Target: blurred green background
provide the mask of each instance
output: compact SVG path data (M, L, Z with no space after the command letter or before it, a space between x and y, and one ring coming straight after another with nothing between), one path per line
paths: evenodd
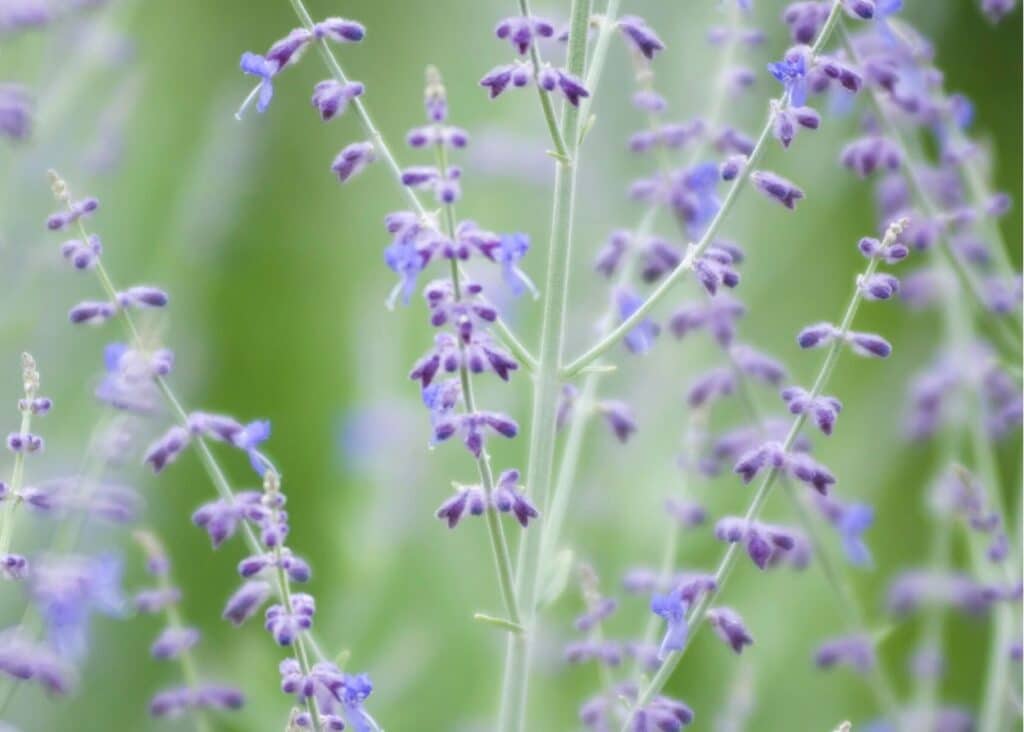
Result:
M94 280L67 270L42 222L53 207L44 172L58 167L78 195L95 194L103 203L93 227L103 236L108 266L119 284L159 283L173 296L167 319L146 321L179 356L173 383L192 408L274 420L270 453L284 471L295 550L313 563L318 632L330 650L351 650L351 668L369 671L377 684L370 707L388 730L488 730L496 704L503 640L469 619L475 610L499 612L500 603L480 521L450 532L431 516L454 480L472 481L473 467L461 448L427 449L428 423L406 370L431 341L422 304L388 313L383 304L393 278L382 264L383 216L403 203L382 164L341 188L328 169L339 148L362 136L352 114L325 126L308 106L311 86L327 75L315 53L281 76L268 114L232 117L251 85L236 69L242 50L262 50L297 24L286 0L120 1L41 33L0 40L0 78L29 84L36 92L41 119L30 143L0 148L1 403L14 430L19 351L33 352L57 406L42 426L50 451L29 465L29 481L75 472L102 411L90 397L101 368L102 347L115 330L72 329L64 313L77 300L97 296ZM543 126L533 94L513 91L492 104L476 81L509 55L490 30L515 4L496 0L311 0L312 16L344 15L368 26L366 42L339 50L347 72L367 85L366 102L403 163L428 162L400 144L406 129L421 123L423 67L435 63L446 77L453 122L471 131L460 214L496 231L528 231L536 244L524 267L540 282L552 182ZM837 151L856 131L856 117L828 118L821 132L803 135L786 156L773 146L766 164L803 185L809 197L792 215L747 192L724 232L748 248L741 295L751 306L741 337L785 359L800 382L811 378L820 361L798 353L792 335L807 322L838 317L858 265L856 238L875 232L870 188L836 166ZM868 688L850 673L816 673L809 659L816 644L840 629L840 614L819 572L758 574L743 561L724 597L744 614L758 643L738 661L709 633L701 633L671 686L699 715L694 729L706 730L746 683L754 701L750 730L829 730L845 717L863 722L874 714ZM941 335L936 320L895 307L866 307L859 323L896 343L895 356L883 364L841 361L832 389L847 405L837 436L817 449L840 478L840 495L874 502L878 522L868 535L878 568L853 577L864 607L877 622L887 576L926 557L929 526L921 495L937 465L934 450L901 441L899 410L909 378L928 360ZM644 359L627 358L601 392L633 401L641 424L636 440L621 449L596 425L589 433L567 540L577 556L595 565L610 593L627 567L656 564L667 523L660 504L679 482L675 465L685 416L683 397L691 377L719 357L702 337L679 344L666 338ZM237 540L214 553L188 516L213 493L193 454L156 479L133 466L128 473L147 500L145 520L169 542L187 617L205 632L198 652L204 675L240 684L250 696L244 712L216 719L222 729L284 729L289 703L277 689L280 652L255 622L236 631L218 618L243 550ZM969 0L909 1L907 15L934 39L948 89L965 91L978 105L976 132L994 147L997 185L1021 201L1021 14L992 28ZM26 730L188 729L189 721L153 723L144 711L151 692L177 679L177 666L151 661L147 646L160 627L153 618L96 622L91 656L75 698L46 704L36 690L21 690L9 718ZM623 195L628 181L652 165L629 155L623 141L642 121L626 102L633 88L627 55L616 41L594 108L597 119L582 162L570 353L587 341L606 293L590 271L592 256L612 228L634 226L641 212ZM698 115L708 104L717 56L706 51L703 33L720 12L714 0L635 1L623 5L648 19L670 47L654 66L675 118ZM581 606L578 592L568 591L549 616L533 688L538 730L575 730L577 705L598 687L593 667L566 668L558 653ZM947 634L952 663L942 691L950 701L970 704L977 696L988 629L984 622L952 621ZM783 2L757 1L756 18L770 40L744 57L758 72L788 46L778 19ZM528 423L529 394L521 375L505 387L481 380L480 401ZM729 476L692 489L717 515L741 510L750 493ZM728 119L750 131L759 126L775 83L762 72L751 95L727 109ZM905 659L917 632L913 622L897 627L885 645L886 660L901 689L906 689ZM679 562L688 569L712 567L722 547L703 531L686 537ZM125 546L129 586L145 582L139 558L122 533L93 528L88 547ZM614 638L638 634L647 617L643 601L632 599L608 625ZM509 319L534 345L538 308L529 300L510 304ZM526 439L494 446L497 467L524 466ZM244 457L220 451L238 487L253 487ZM50 528L23 515L18 536L43 544ZM1019 263L1020 206L1001 222ZM9 584L3 594L4 626L19 615L21 599ZM564 21L568 4L548 0L535 11ZM1013 493L1019 493L1016 450L1003 455ZM734 425L741 413L732 405L716 411L715 427ZM767 514L785 521L788 508L776 496ZM694 296L688 285L672 301Z

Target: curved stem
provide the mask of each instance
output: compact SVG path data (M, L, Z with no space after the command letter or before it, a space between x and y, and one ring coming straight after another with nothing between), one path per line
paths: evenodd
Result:
M534 84L537 90L544 117L557 157L568 161L572 153L566 143L566 135L559 127L550 94L543 90L537 80L537 76L543 68L544 63L536 43L530 43L530 56L533 67ZM520 14L525 17L532 17L529 0L518 0Z
M926 215L935 221L941 219L941 211L930 195L917 167L912 163L903 135L876 88L868 85L869 97L880 121L895 145L902 151L905 162L906 177ZM967 267L950 247L948 235L943 232L940 251L976 310L984 314L990 314L982 291L983 287L974 272ZM1019 362L1023 349L1019 317L1015 314L1011 318L997 317L990 319L996 336L1002 347L1015 356L1015 361ZM845 47L852 60L859 64L860 58L847 30L843 28L841 33Z
M702 627L706 612L721 592L740 555L739 551L740 543L731 543L727 549L714 574L715 588L704 594L693 606L688 616L690 631L686 644L681 650L669 653L659 670L638 696L633 708L633 712L647 705L666 685L698 631ZM860 288L856 286L838 330L838 334L831 344L807 398L812 401L822 394L835 368L862 300ZM774 467L766 475L759 486L744 517L744 522L748 524L756 520L774 485L781 475L781 471ZM806 414L799 414L794 420L782 444L783 453L789 453L807 420ZM878 268L878 259L872 258L862 277L869 278ZM631 711L622 730L628 732L633 715Z
M748 159L731 186L721 206L698 242L692 246L683 260L648 296L634 312L609 333L564 368L561 375L564 379L572 378L610 349L643 320L652 309L693 266L695 261L712 243L746 185L755 167L763 156L771 135L776 105L783 107L788 95L784 94L770 105L767 120ZM814 55L819 53L837 25L841 14L841 4L837 1L833 5L829 15L812 49Z

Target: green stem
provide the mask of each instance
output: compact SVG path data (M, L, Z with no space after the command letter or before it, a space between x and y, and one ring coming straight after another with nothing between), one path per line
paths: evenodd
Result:
M556 160L553 209L546 276L542 304L540 347L535 375L526 487L536 495L542 496L541 509L543 514L551 503L557 407L560 386L559 371L563 348L568 297L577 168L579 109L566 103L563 113L561 131L567 146L567 156ZM506 661L505 682L498 729L502 732L525 729L530 660L535 635L533 627L541 582L539 542L533 540L532 531L523 535L522 561L519 588L525 588L524 623L527 633L523 643L510 639ZM586 58L587 30L590 7L589 0L572 0L567 58L568 73L582 77ZM533 577L526 579L526 567L533 568Z
M371 116L367 107L361 98L356 97L351 102L367 135L372 139L375 149L382 155L394 179L414 210L422 217L429 217L429 213L413 190L402 183L402 170L394 154ZM515 356L532 370L535 363L534 358L501 318L494 323L500 338ZM317 50L329 71L341 84L348 84L348 79L326 39L320 39L316 44ZM302 0L289 0L297 16L305 28L312 32L315 24ZM548 96L542 93L542 98Z
M869 97L880 121L893 142L904 154L906 177L926 215L933 220L941 219L941 211L932 198L920 176L920 172L906 153L908 149L901 132L876 88L868 85ZM951 248L948 235L944 232L942 236L943 245L939 247L943 256L959 282L963 290L967 292L976 311L983 315L991 315L983 294L983 287L975 273L966 266ZM988 318L985 322L990 322L997 340L1004 349L1014 356L1018 363L1023 352L1019 317L1015 314L1011 316ZM841 33L847 52L855 62L860 63L860 58L847 30L842 28Z
M704 594L692 607L688 617L690 632L686 645L680 650L669 653L654 677L640 693L633 707L634 711L647 705L664 687L672 675L702 624L707 610L721 592L740 555L740 542L729 545L714 574L715 589ZM862 301L862 294L859 287L855 288L835 337L831 344L809 394L809 400L814 400L822 394L828 383L844 347L854 319ZM766 475L758 488L744 517L744 521L747 525L756 520L775 483L781 475L780 469L772 469ZM806 413L802 413L795 418L782 444L782 451L787 454L791 450L807 419ZM862 275L866 280L877 270L879 260L873 257ZM633 714L629 713L622 730L628 732ZM891 232L886 235L887 243L891 243Z
M600 25L594 45L591 60L588 66L584 84L591 95L581 101L580 118L582 124L581 137L590 126L591 109L603 71L611 38L616 29L620 0L608 0L604 14L600 21Z
M16 453L14 457L8 497L4 511L2 528L0 526L0 556L7 555L10 551L13 538L15 513L21 502L20 496L24 475L24 450ZM28 434L31 428L32 414L31 409L24 409L22 413L19 434L24 435ZM30 398L26 393L26 399Z
M485 515L491 550L499 582L499 586L509 621L516 626L521 626L520 613L514 583L511 556L504 530L498 515L491 502L495 483L489 456L485 447L476 461L479 477L488 501L488 506ZM465 362L465 347L460 338L459 346L462 357L459 370L459 375L466 411L471 414L476 413L477 407L471 376ZM454 203L443 206L443 228L450 239L455 237L456 217ZM457 302L462 300L462 287L460 271L456 261L453 257L450 261L450 275L453 287L454 298ZM435 148L439 172L442 178L447 176L448 163L445 145L439 136Z
M565 133L559 129L553 104L549 93L545 92L537 82L537 76L544 67L544 63L536 43L530 43L530 56L533 67L535 84L545 120L557 157L567 160L570 156L570 150L566 143ZM518 0L521 15L525 17L532 17L529 0Z
M715 216L710 223L698 243L691 247L683 261L656 287L633 313L579 357L569 363L562 371L562 377L568 379L576 376L591 363L602 356L643 320L652 309L692 268L695 262L713 242L721 227L727 219L756 166L765 153L771 134L776 105L784 107L789 94L785 94L770 105L767 119L753 150L733 183ZM812 56L819 53L837 25L841 14L841 3L835 2L812 50Z

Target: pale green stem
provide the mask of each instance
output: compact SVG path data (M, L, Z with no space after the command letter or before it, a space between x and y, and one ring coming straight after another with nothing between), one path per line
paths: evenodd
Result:
M485 516L492 554L499 582L499 586L509 622L515 626L521 626L520 613L515 590L510 552L502 524L491 502L495 483L489 456L485 447L476 461L479 477L488 502ZM465 363L465 348L460 338L459 347L463 357L459 369L459 376L467 413L474 414L477 409L471 375ZM450 239L455 237L456 218L454 204L448 204L443 207L443 226L446 234ZM450 261L450 273L455 301L462 301L462 288L460 272L456 261L453 257ZM441 178L447 177L448 164L445 143L439 139L436 148L437 162Z
M15 513L21 502L20 493L23 485L25 450L16 453L14 457L8 496L3 517L3 524L0 528L0 556L7 555L10 551L13 538ZM27 435L31 428L32 414L31 409L24 409L22 413L20 425L20 435Z
M620 0L608 0L604 14L601 19L590 62L587 67L587 72L584 84L591 95L581 101L580 114L580 119L582 123L581 137L590 126L591 109L603 71L611 38L616 29Z
M963 263L950 246L948 235L943 233L940 251L965 291L969 294L972 304L981 314L990 315L977 275ZM1015 356L1018 361L1022 353L1021 332L1018 316L1014 315L1004 317L997 316L986 319L992 324L994 332L1003 347ZM906 177L926 215L935 220L941 220L941 211L932 198L920 176L920 172L911 160L909 155L904 154ZM893 119L877 89L868 84L869 97L880 121L894 144L904 151L908 149L901 131ZM846 29L842 28L841 33L846 49L852 60L859 63L860 59Z
M234 500L234 493L226 476L203 437L195 436L193 440L202 463L220 497L230 502ZM167 381L161 376L154 376L155 381L170 406L175 418L183 427L188 428L188 415ZM118 312L130 339L133 348L140 351L146 351L146 345L129 310L119 307ZM101 259L97 259L94 270L110 303L117 303L117 289L111 279ZM264 554L263 550L249 522L241 522L242 534L249 551L255 554ZM300 635L293 645L295 655L306 676L309 672L306 637ZM283 583L279 572L277 584L278 593L283 599L288 591L287 576ZM88 240L89 236L80 217L76 223L83 242ZM315 730L320 730L319 714L312 714ZM319 649L310 631L309 642L321 657ZM311 708L316 709L315 699ZM70 196L67 202L70 207Z
M556 420L560 384L559 373L563 348L568 295L576 184L579 114L577 107L565 104L560 132L567 146L567 156L556 160L553 209L546 276L542 304L540 348L535 376L526 486L533 494L543 497L540 505L543 514L551 503ZM506 680L498 729L502 732L525 729L531 651L535 640L534 624L540 587L539 542L534 542L531 531L523 536L525 567L532 568L533 576L527 580L525 570L520 576L519 587L526 592L523 610L527 632L523 643L510 638L506 662ZM590 0L572 0L567 58L568 73L582 77L585 65ZM509 673L515 673L515 678L509 679Z
M402 169L387 142L370 115L367 106L360 97L356 97L351 102L365 131L371 138L375 148L384 159L395 181L415 211L422 217L429 217L429 213L413 190L402 183ZM500 317L494 324L500 338L515 356L532 370L535 360L519 339ZM317 50L331 74L342 84L348 84L347 77L326 39L321 39L316 42ZM289 0L296 14L306 29L312 32L315 23L301 0Z
M530 54L534 75L534 79L546 124L554 147L554 151L559 158L568 159L571 153L566 143L566 137L564 131L560 131L550 94L542 89L540 85L536 82L537 76L544 67L544 63L536 43L530 43ZM529 0L518 0L521 15L525 17L532 17Z
M191 648L186 647L177 657L186 685L191 689L196 690L200 687L198 668ZM175 603L169 603L163 608L168 627L177 630L186 628L179 609ZM195 708L193 712L195 718L196 728L200 732L209 732L211 727L202 708ZM159 585L163 591L170 591L172 586L167 575L163 573L159 580Z
M704 594L692 607L688 617L690 632L686 645L680 650L669 653L653 679L641 690L633 710L646 706L665 687L705 619L706 612L721 592L740 555L741 544L737 542L729 545L714 574L715 589ZM862 300L860 287L856 287L838 329L838 334L831 344L809 394L809 399L813 400L822 394L828 383L842 351L846 347L846 340ZM766 475L759 486L744 517L744 522L748 524L756 520L776 481L781 476L779 469L772 469ZM788 453L792 448L807 419L806 414L800 414L794 420L782 444L783 452ZM877 270L878 259L872 258L863 275L866 280ZM630 713L623 728L623 732L628 732L632 718Z
M689 251L681 263L656 287L633 313L579 357L569 363L562 371L563 378L572 378L610 349L645 318L652 309L692 268L695 261L711 245L749 180L752 173L764 154L770 140L776 105L783 107L789 94L785 94L770 105L767 119L753 150L726 195L721 206L700 239ZM840 2L835 2L812 50L812 55L819 54L838 23L841 13Z

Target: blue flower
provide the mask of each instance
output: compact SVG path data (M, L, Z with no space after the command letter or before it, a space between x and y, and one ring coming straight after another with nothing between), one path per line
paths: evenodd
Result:
M424 259L414 242L397 240L385 250L385 261L388 267L400 276L400 280L389 296L387 302L389 308L393 307L400 294L403 304L407 305L415 289L417 279L424 266Z
M257 77L261 80L259 84L259 94L257 104L257 111L261 113L265 112L269 105L273 96L273 87L272 80L278 70L278 64L261 55L250 52L244 52L241 58L240 67L243 72Z
M493 252L493 260L502 265L502 275L506 284L515 296L520 296L528 289L535 298L539 296L539 292L530 278L518 267L518 263L528 252L530 245L529 235L523 233L501 235L499 246Z
M271 424L269 420L258 420L246 424L244 428L237 436L235 442L236 446L245 451L249 457L250 462L253 468L261 477L271 463L257 448L271 437Z
M373 690L373 686L369 676L365 673L356 675L346 675L344 685L341 690L341 701L344 708L345 718L355 732L372 732L380 728L363 707L363 703L369 696Z
M644 318L639 324L625 335L624 342L627 348L632 352L638 354L646 353L653 345L656 338L660 332L659 326L648 318ZM639 297L625 290L619 290L616 295L620 319L624 321L637 311L643 302Z
M790 97L789 101L794 106L805 106L807 97L807 62L803 53L787 53L786 57L780 62L775 62L768 64L768 69L772 76L780 82Z
M30 591L46 629L48 641L61 656L75 660L83 657L88 649L87 637L90 617L93 611L112 616L120 615L123 610L124 602L121 592L122 565L119 559L110 554L95 558L72 557L45 561L34 569Z
M666 595L654 595L651 600L651 611L665 620L667 624L666 633L659 648L658 658L663 661L670 652L683 650L687 644L689 629L686 615L689 605L681 597L677 591Z
M872 558L870 551L862 539L863 533L873 524L874 516L873 508L869 505L855 503L847 506L838 521L836 527L840 534L842 547L849 561L856 566L871 566Z

